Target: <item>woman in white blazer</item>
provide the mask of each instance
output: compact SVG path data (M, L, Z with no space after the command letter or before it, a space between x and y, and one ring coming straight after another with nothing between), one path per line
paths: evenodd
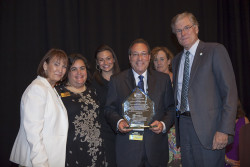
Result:
M54 87L56 83L62 79L66 72L68 60L65 52L58 49L51 49L43 58L40 63L37 70L38 76L26 89L22 96L20 107L21 115L21 119L20 128L11 153L10 160L11 161L22 166L33 167L65 167L65 156L68 126L68 121L67 112L63 104Z

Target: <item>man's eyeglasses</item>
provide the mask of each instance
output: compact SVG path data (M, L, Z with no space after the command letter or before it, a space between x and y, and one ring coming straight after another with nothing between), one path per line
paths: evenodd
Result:
M135 52L130 54L134 57L138 57L140 54L143 58L144 57L148 56L148 53L146 52L139 53Z
M177 29L175 30L176 34L181 34L183 32L188 32L194 25L190 26L186 26L182 29Z

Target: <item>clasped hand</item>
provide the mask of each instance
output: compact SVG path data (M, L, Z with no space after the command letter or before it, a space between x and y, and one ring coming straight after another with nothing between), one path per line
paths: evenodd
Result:
M158 134L162 132L163 128L163 127L162 123L156 120L156 121L153 122L150 126L151 126L150 131L151 129L154 133ZM129 129L129 125L128 124L125 120L121 120L118 126L119 131L122 133L126 133L131 131L133 129Z

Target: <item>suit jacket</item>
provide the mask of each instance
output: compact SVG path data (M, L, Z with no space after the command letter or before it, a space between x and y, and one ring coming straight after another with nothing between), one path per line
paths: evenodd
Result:
M117 163L126 166L135 166L136 163L140 162L140 159L138 159L142 154L147 156L148 162L152 165L166 165L168 161L168 138L167 133L156 134L149 129L145 129L143 136L143 141L129 141L129 133L124 134L118 133L116 137L116 145ZM169 130L174 121L174 105L173 92L169 75L155 71L150 71L147 73L148 89L148 94L150 98L154 101L155 105L155 110L156 114L153 118L153 120L163 121L165 123L167 132ZM124 71L118 75L111 77L105 109L105 114L108 121L111 125L114 130L117 131L117 123L122 117L122 104L131 93L136 86L136 85L132 69L127 69L129 70Z
M237 90L234 73L228 53L223 45L216 43L205 43L200 40L195 54L190 74L188 98L192 121L195 130L201 143L205 148L212 149L213 139L216 131L222 132L228 134L230 142L233 139L235 123L237 104ZM173 69L173 81L175 102L176 106L178 105L177 96L177 90L179 67L181 58L183 51L174 58L172 63ZM177 144L179 147L179 134L178 119L176 119L176 126Z
M52 167L65 167L66 145L68 127L68 121L67 112L61 100L57 94L55 89L50 86L49 82L45 78L38 76L28 87L23 94L21 101L21 119L20 128L11 153L10 160L11 161L21 165L21 166Z

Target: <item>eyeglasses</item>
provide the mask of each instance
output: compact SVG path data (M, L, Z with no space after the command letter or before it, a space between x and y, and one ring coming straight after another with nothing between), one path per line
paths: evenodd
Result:
M186 26L182 29L177 29L175 30L176 34L181 34L183 32L188 32L194 25L194 24L191 26Z
M139 53L135 52L130 54L134 57L138 57L140 54L143 58L144 57L148 56L148 53L147 52L143 52Z

